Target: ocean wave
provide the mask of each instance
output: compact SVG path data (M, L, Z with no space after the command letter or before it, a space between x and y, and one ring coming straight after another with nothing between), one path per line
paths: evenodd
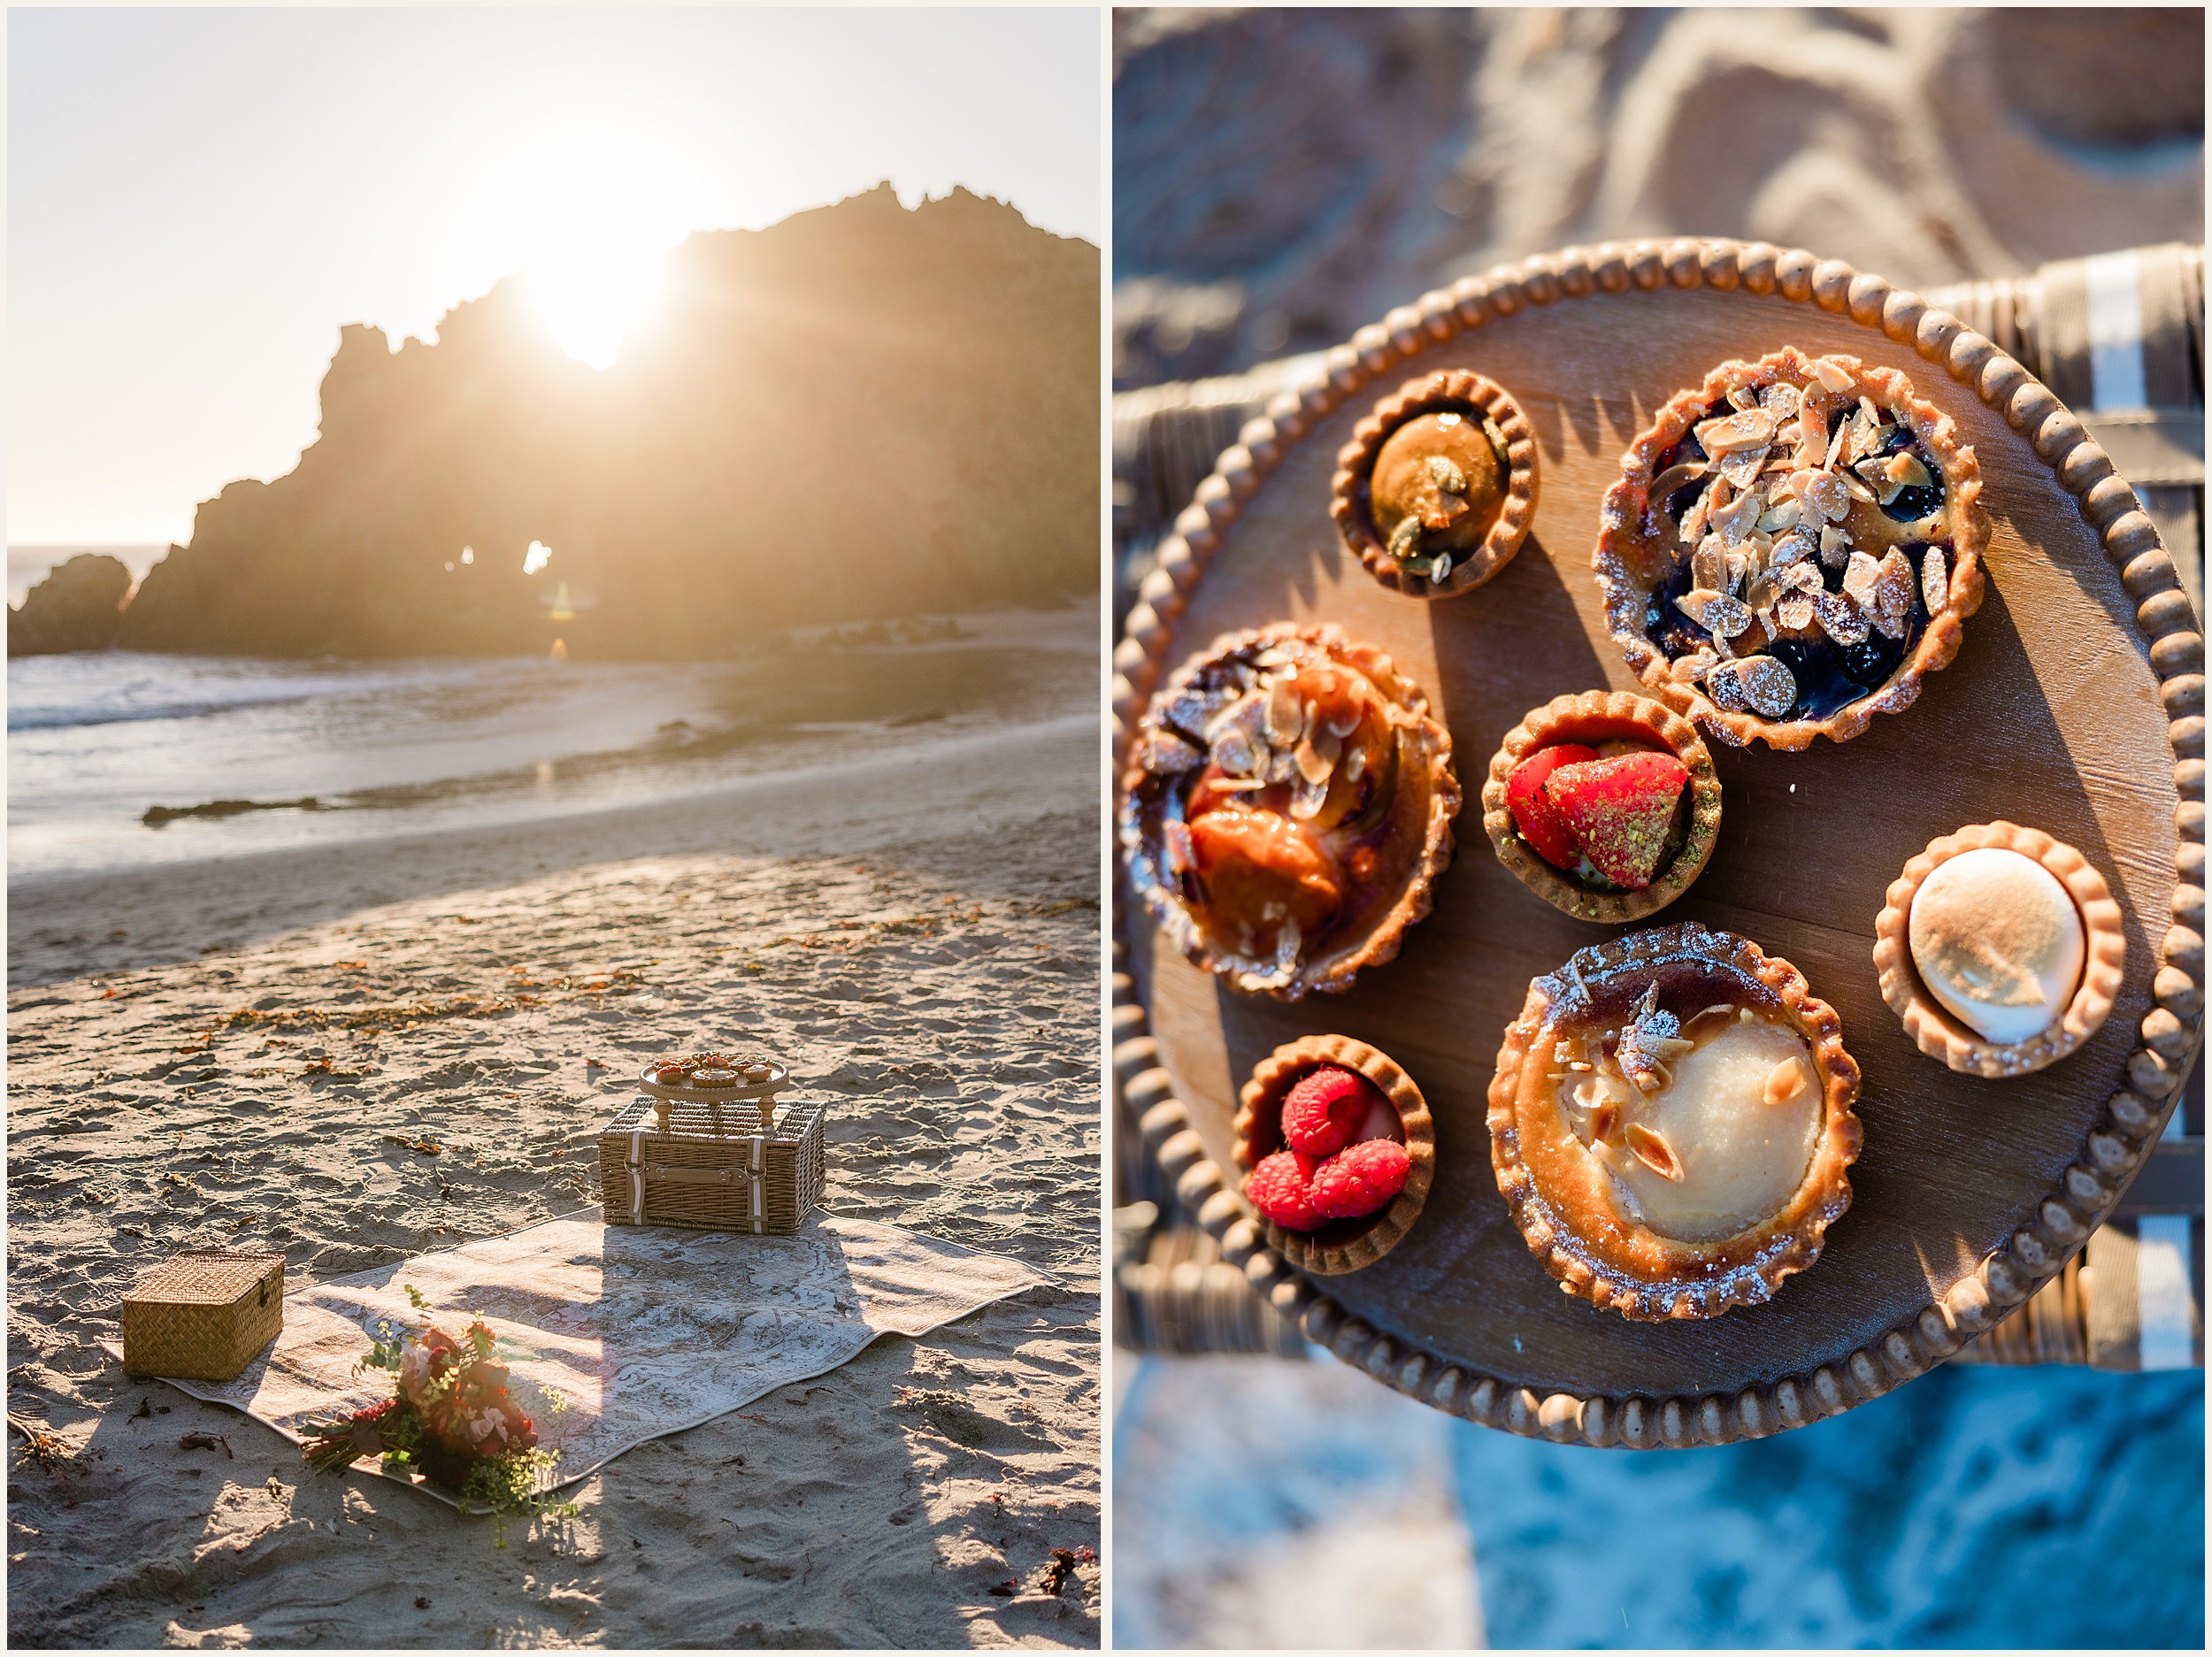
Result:
M316 692L296 691L278 694L120 707L111 704L78 707L9 709L6 727L9 732L62 729L167 719L183 720L209 717L242 710L280 707L308 702Z

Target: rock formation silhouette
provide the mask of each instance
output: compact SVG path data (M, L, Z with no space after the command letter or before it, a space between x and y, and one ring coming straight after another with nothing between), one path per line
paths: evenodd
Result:
M907 211L888 184L763 230L698 233L673 255L670 301L659 325L606 372L569 359L537 318L516 278L447 314L433 344L411 339L396 353L379 328L347 326L322 385L320 435L286 477L234 482L198 507L191 541L155 565L124 612L117 642L128 648L286 656L545 653L558 637L572 657L699 656L749 648L785 626L1087 596L1099 587L1099 250L1028 225L1013 207L961 190ZM551 549L541 569L524 571L533 541Z
M29 592L22 607L10 610L7 624L7 654L11 656L106 648L115 641L121 624L121 609L134 582L123 563L107 555L80 553L58 566Z

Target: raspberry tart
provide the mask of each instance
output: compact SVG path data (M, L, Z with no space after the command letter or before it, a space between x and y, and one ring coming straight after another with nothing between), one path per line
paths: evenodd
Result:
M1545 901L1577 918L1618 924L1652 915L1681 895L1701 872L1717 842L1722 807L1721 786L1709 753L1691 723L1655 701L1629 693L1591 692L1560 697L1526 715L1493 756L1482 794L1485 827L1502 863Z
M1343 991L1362 968L1394 958L1407 927L1429 913L1432 882L1451 858L1451 821L1462 803L1447 732L1428 712L1426 696L1377 649L1348 641L1339 627L1284 625L1224 636L1168 679L1137 726L1123 784L1118 829L1132 886L1179 949L1235 988L1294 1001L1310 990Z
M1422 1211L1435 1169L1432 1122L1422 1093L1403 1070L1379 1050L1344 1036L1308 1037L1278 1048L1256 1067L1242 1090L1234 1124L1235 1155L1246 1198L1258 1214L1268 1243L1293 1264L1317 1275L1340 1275L1374 1263L1402 1239Z
M1733 934L1685 923L1637 932L1576 953L1558 972L1533 980L1522 1014L1508 1030L1488 1097L1494 1166L1500 1187L1529 1247L1565 1292L1635 1320L1700 1319L1770 1299L1784 1278L1816 1261L1828 1226L1849 1207L1847 1170L1860 1149L1859 1069L1843 1047L1839 1016L1812 994L1795 967Z
M1537 496L1537 454L1532 428L1509 393L1477 373L1441 371L1406 384L1378 403L1338 455L1339 469L1333 481L1332 513L1347 546L1379 583L1411 596L1432 599L1453 596L1483 584L1510 561L1527 536Z
M1983 595L1982 556L1988 538L1978 463L1948 417L1918 395L1905 374L1842 354L1809 357L1789 346L1756 362L1723 363L1698 388L1676 395L1626 453L1623 475L1606 494L1594 562L1611 630L1631 667L1654 693L1720 740L1798 751L1822 734L1839 742L1861 733L1875 713L1901 711L1917 698L1924 677L1948 664Z
M2123 980L2126 946L2122 913L2103 877L2078 851L2043 832L2002 821L1964 828L1931 842L1890 887L1878 923L1874 959L1883 995L1919 1048L1959 1072L1993 1078L2020 1076L2047 1067L2072 1052L2106 1021Z

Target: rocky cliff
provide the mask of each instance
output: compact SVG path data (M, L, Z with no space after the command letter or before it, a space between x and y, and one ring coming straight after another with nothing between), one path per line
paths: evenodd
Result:
M380 329L349 326L322 385L320 435L284 478L234 483L198 508L192 539L154 567L122 616L125 648L281 655L536 652L562 637L572 656L715 655L783 625L1089 595L1098 587L1099 252L1029 226L1012 207L959 191L908 211L888 186L764 229L696 234L674 256L670 307L650 337L603 372L569 359L546 333L512 279L445 316L434 344L411 340L395 354ZM524 572L533 541L552 548L541 570Z
M29 592L22 607L10 610L7 618L7 654L11 656L105 648L114 642L120 626L122 607L133 584L128 569L119 559L104 555L81 552L56 568Z

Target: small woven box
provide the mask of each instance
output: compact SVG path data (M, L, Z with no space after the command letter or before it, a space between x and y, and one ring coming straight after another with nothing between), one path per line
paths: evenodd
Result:
M778 1112L772 1100L726 1103L639 1096L618 1114L599 1135L604 1218L611 1224L668 1225L763 1234L791 1234L819 1201L825 1186L824 1133L826 1108L818 1104L789 1106Z
M143 1273L121 1303L125 1370L134 1376L225 1381L235 1378L282 1330L285 1256L280 1254L208 1252L180 1254Z

